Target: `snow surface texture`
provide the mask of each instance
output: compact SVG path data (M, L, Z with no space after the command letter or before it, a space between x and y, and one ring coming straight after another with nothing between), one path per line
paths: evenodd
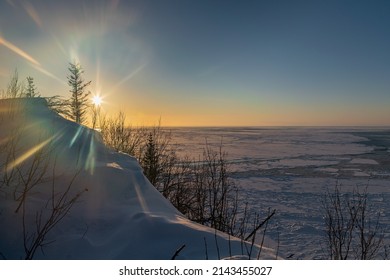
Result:
M357 187L362 192L366 187L369 194L368 201L374 213L380 212L380 223L383 230L385 244L390 244L390 129L385 127L240 127L211 127L207 128L177 128L171 129L173 141L182 156L188 154L197 159L202 153L206 139L209 147L217 151L222 141L223 151L227 153L227 158L233 179L240 189L241 200L249 203L250 210L260 213L266 212L268 208L276 209L276 215L271 219L266 236L279 241L279 245L269 244L268 247L274 248L278 247L281 255L291 259L325 259L329 257L327 250L324 215L322 204L326 191L332 192L337 184L342 192L350 192ZM378 254L379 259L384 257Z
M69 188L68 199L79 196L66 215L45 237L44 246L39 248L34 255L34 259L170 259L181 246L186 245L175 259L209 259L246 257L251 245L210 228L191 222L175 209L145 178L137 161L128 155L112 151L105 147L97 132L67 120L49 109L44 99L26 99L0 100L0 148L0 165L2 172L16 170L23 175L27 172L37 154L43 153L48 161L41 162L41 168L48 162L43 180L28 192L22 208L17 211L20 200L15 202L15 183L20 193L20 185L24 182L5 184L0 184L0 258L13 259L23 259L25 255L24 243L30 244L37 234L37 224L43 223L51 209L53 201L58 201L59 197ZM275 259L274 249L262 248L260 258ZM10 139L16 146L14 155L6 165ZM259 248L255 245L251 257L257 257ZM23 231L23 215L25 220Z

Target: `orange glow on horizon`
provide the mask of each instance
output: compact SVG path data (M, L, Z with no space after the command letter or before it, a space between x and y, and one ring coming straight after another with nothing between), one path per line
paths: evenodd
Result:
M250 126L254 127L301 126L313 127L318 126L328 127L335 126L389 126L390 121L390 117L385 115L381 110L376 113L369 116L361 116L360 111L352 111L335 110L331 112L325 112L326 108L319 110L318 114L312 113L306 111L292 110L281 112L266 112L262 113L250 112L239 110L229 113L221 111L219 112L203 112L194 108L189 109L187 113L176 110L165 110L161 108L149 108L143 113L141 108L126 108L125 112L127 125L132 126L154 126L158 124L161 119L161 126L166 127L233 127ZM108 115L115 116L115 113Z

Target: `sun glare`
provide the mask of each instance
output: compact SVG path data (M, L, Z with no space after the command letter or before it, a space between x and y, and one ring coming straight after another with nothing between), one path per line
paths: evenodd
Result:
M100 96L96 95L92 98L92 102L94 106L100 106L102 102L102 98Z

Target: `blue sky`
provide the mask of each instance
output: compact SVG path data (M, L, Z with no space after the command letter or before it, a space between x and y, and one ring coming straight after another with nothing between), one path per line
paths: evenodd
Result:
M182 0L160 1L29 1L7 0L0 3L0 88L5 88L11 74L17 68L21 79L28 75L33 76L42 95L69 95L66 80L68 62L78 60L85 70L85 78L92 81L91 92L104 98L103 110L110 114L122 109L134 124L150 124L161 118L164 125L252 125L390 125L390 1L196 1Z

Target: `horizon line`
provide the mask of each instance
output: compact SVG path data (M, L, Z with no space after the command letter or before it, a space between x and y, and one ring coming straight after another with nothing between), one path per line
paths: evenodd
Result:
M161 125L161 128L254 128L252 129L261 128L377 128L390 129L390 124L388 125ZM159 125L146 125L143 127L152 127L157 126Z

